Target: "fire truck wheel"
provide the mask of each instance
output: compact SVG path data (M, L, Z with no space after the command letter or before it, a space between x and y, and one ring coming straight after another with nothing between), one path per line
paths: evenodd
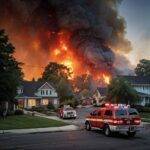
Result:
M105 126L104 130L104 134L107 136L110 136L111 134L111 132L109 126L107 126L109 125Z
M136 134L136 132L127 132L128 136L130 137L134 137Z
M86 122L85 124L85 128L88 132L89 131L91 130L91 126L89 122Z

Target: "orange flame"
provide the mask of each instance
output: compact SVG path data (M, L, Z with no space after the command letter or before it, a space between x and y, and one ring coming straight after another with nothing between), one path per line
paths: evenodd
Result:
M107 75L103 74L103 78L105 83L108 84L110 84L111 77Z

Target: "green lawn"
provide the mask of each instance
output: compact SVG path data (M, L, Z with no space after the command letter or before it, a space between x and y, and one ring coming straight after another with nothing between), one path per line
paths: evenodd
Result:
M22 115L18 116L12 116L6 117L8 118L4 120L0 119L0 130L17 129L21 129L34 128L51 127L57 127L67 125L67 124L63 122L50 119L48 119L40 117L31 116L25 115Z
M150 122L150 113L146 112L142 113L140 113L140 115L143 119L141 120L145 122Z

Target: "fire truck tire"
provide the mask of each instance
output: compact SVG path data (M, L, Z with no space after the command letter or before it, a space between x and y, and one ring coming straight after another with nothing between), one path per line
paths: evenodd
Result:
M85 122L85 128L88 132L89 131L91 130L91 126L89 122Z
M130 137L134 137L136 134L136 132L127 132L127 135Z
M111 131L108 125L107 124L104 128L104 134L107 136L111 136Z

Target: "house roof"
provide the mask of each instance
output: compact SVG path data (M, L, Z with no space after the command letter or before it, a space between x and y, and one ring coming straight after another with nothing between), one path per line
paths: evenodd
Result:
M150 77L146 76L120 76L118 77L122 77L129 81L131 84L150 84Z
M101 96L106 96L107 92L107 88L102 87L98 87L97 89L99 92Z
M46 83L46 82L36 81L22 81L21 86L23 89L23 93L18 95L17 97L25 97L23 96L32 97L37 97L35 94L36 90L38 89ZM51 85L51 84L47 82L49 84Z

